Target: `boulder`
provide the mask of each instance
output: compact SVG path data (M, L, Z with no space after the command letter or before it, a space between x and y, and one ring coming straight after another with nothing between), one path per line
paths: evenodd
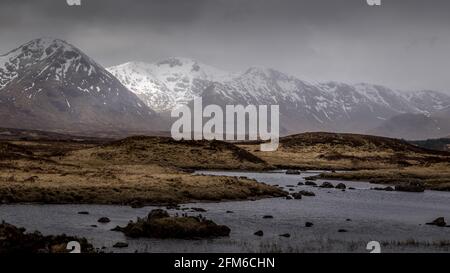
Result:
M284 233L286 234L280 234L279 236L283 237L288 238L291 236L289 233Z
M296 185L301 186L306 185L302 182L297 182L299 183Z
M263 231L260 230L256 232L255 231L254 235L259 236L260 236L260 237L264 235Z
M128 247L128 243L122 242L118 242L114 244L113 247L116 248L124 248Z
M308 191L304 190L300 191L299 193L304 196L311 197L315 196L317 195L313 192Z
M312 227L314 224L311 222L306 222L305 225L305 227Z
M85 211L81 211L77 213L80 215L89 215L89 212Z
M306 183L305 181L305 185L310 186L317 186L317 184L316 183L311 181L307 181Z
M337 184L335 188L338 189L345 190L347 188L345 184L341 183L338 184L338 186Z
M387 187L378 187L372 188L372 190L383 191L394 191L394 188L393 188L389 186Z
M438 218L433 221L429 223L425 223L428 225L432 225L440 227L445 227L447 225L445 221L444 217L440 217Z
M323 182L321 186L319 187L324 188L334 188L333 184L332 184L329 182Z
M395 186L395 190L397 191L408 192L423 192L425 191L425 187L423 183L419 181L413 181L405 183Z
M146 237L151 238L170 238L185 239L208 238L227 236L229 236L231 231L227 226L219 225L210 220L207 220L202 217L190 217L186 216L180 217L170 217L166 211L158 209L150 212L147 218L140 218L135 222L130 222L127 226L114 228L113 231L118 231L122 232L127 236L134 238Z
M275 218L271 215L265 215L264 214L263 219L272 219Z
M292 196L294 199L298 200L302 199L302 194L300 193L293 193Z
M108 223L110 222L110 219L107 217L102 217L99 219L98 220L99 223L105 223L103 224Z

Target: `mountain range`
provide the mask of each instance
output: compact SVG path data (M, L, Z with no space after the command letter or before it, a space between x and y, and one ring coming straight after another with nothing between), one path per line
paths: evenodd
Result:
M371 133L401 138L436 137L448 135L450 130L439 124L450 121L450 96L440 92L430 91L403 92L379 85L361 83L353 85L337 82L311 83L270 68L252 67L242 73L228 73L191 59L181 58L172 58L151 64L139 62L131 62L107 69L126 86L140 97L151 108L158 112L163 113L180 103L185 103L197 96L202 96L204 104L216 104L220 105L233 104L279 104L281 114L280 121L284 134L311 131L322 131ZM422 129L423 121L415 122L411 119L407 120L409 129L401 129L389 124L396 124L400 116L409 114L423 117L430 123ZM439 123L433 122L435 115L439 115Z
M180 104L188 104L195 96L202 96L204 104L256 104L280 104L280 125L284 134L312 131L357 132L411 139L440 137L450 135L450 95L435 91L413 91L405 92L374 84L349 84L337 82L312 83L270 68L252 67L241 73L230 73L188 58L171 58L154 63L131 62L105 69L76 47L62 40L41 37L0 56L0 112L5 118L0 121L0 127L61 131L157 131L169 129L168 114L173 107Z

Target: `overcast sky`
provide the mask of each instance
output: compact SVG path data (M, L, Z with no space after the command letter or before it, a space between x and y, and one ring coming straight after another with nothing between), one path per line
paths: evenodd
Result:
M450 92L450 0L382 0L382 7L369 7L364 0L158 0L82 0L82 7L69 7L64 0L0 0L0 55L30 40L44 36L64 39L77 46L105 67L131 61L153 62L172 56L188 57L230 71L242 71L251 66L271 67L307 80L320 81L337 80L351 83L360 82L377 83L400 89L432 89Z

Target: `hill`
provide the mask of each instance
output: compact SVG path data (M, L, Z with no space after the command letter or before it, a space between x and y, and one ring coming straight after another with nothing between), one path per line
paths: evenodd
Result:
M163 137L135 136L95 147L90 149L75 151L67 155L63 160L70 161L83 161L95 163L104 162L111 164L153 164L166 167L173 167L185 169L251 169L260 170L269 168L268 164L256 156L238 147L233 144L219 141L175 141L171 138Z
M259 146L255 143L250 144L241 142L238 146L256 155L268 163L279 168L318 169L354 170L359 169L367 169L396 168L432 162L442 162L449 159L449 153L430 150L413 145L403 140L375 136L355 134L323 133L304 133L281 138L279 149L275 152L263 152L259 151Z
M400 114L402 115L395 116L389 119L376 128L369 131L370 134L399 138L404 138L410 140L419 140L431 138L438 138L447 136L450 132L450 116L430 116L422 114Z
M298 169L314 169L331 170L332 172L323 173L316 179L328 179L364 181L394 185L412 181L421 181L427 189L444 190L450 190L450 152L431 150L411 144L403 140L368 135L325 133L305 133L286 137L280 139L280 147L278 151L270 153L259 151L259 145L246 143L239 144L239 146L253 153L277 168ZM346 172L333 172L337 170Z

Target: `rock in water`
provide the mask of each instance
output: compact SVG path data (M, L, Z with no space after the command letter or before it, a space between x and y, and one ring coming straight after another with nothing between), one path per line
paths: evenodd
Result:
M98 220L99 223L104 223L105 224L110 222L110 219L106 217L102 217L99 219Z
M112 246L115 248L124 248L128 247L128 243L122 242L118 242Z
M384 188L377 187L373 188L373 190L382 191L394 191L394 188L393 188L389 186L388 187L384 187Z
M313 192L303 190L299 192L301 195L311 197L315 196L315 193Z
M144 237L153 238L173 238L184 239L207 238L226 236L229 236L231 231L227 226L219 225L210 220L198 217L170 217L166 211L160 209L151 211L147 217L142 219L140 218L135 222L131 222L125 227L117 227L112 230L122 232L127 236L134 238Z
M313 225L313 223L311 222L306 222L305 225L305 227L312 227Z
M321 186L319 187L324 188L334 188L333 184L332 184L329 182L323 182Z
M444 217L440 217L436 219L432 222L428 223L425 223L428 225L432 225L440 227L445 227L447 225L445 221Z
M300 193L293 193L292 196L294 199L298 200L302 199L302 194Z
M260 236L260 237L264 235L263 231L260 230L256 232L255 231L254 235L259 236Z
M338 186L337 184L335 188L338 189L346 189L347 188L345 184L341 183L338 184Z
M398 184L395 188L396 191L411 192L424 192L425 190L424 184L422 182L418 181L412 181L410 182L399 185Z

